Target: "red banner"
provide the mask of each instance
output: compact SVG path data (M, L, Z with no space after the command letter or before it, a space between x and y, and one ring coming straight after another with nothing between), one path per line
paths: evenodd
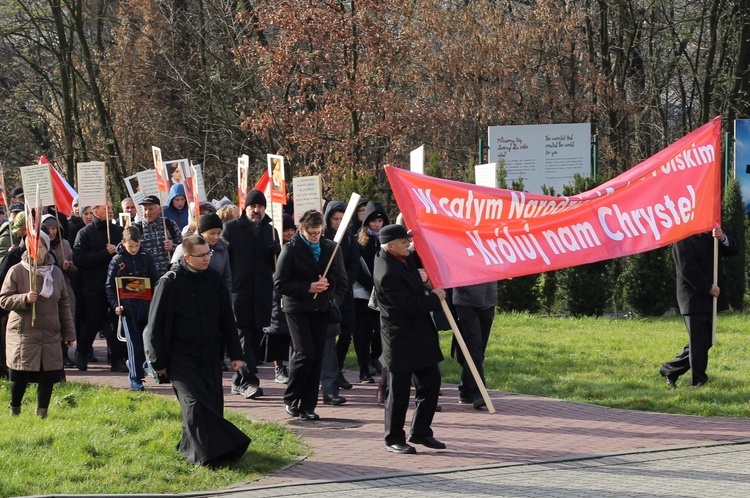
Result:
M720 225L721 215L721 118L717 118L640 164L593 190L570 197L554 197L501 189L496 189L429 177L393 167L385 168L388 178L407 227L413 231L415 246L433 284L448 288L475 284L559 269L640 253L668 245L693 234L708 231Z

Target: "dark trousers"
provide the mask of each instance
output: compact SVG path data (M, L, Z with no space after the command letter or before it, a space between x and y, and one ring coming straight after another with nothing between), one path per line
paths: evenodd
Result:
M298 403L299 409L313 411L317 405L320 379L327 333L327 313L313 312L303 314L287 313L287 321L295 354L294 360L291 365L287 387L284 396L285 404L291 405Z
M360 376L369 375L371 360L379 357L382 352L382 345L380 335L380 316L378 311L373 310L368 307L368 301L361 299L355 299L355 313L357 322L354 332L354 346L358 361ZM371 351L373 344L373 338L379 345L379 349Z
M385 445L402 444L406 442L404 427L407 410L409 406L411 385L413 381L416 392L415 398L416 406L413 415L410 434L414 436L425 437L433 435L431 426L438 402L438 395L441 383L441 375L438 365L437 364L412 372L388 372L389 380L389 391L385 403Z
M337 396L339 393L339 388L338 377L340 369L336 354L336 336L329 334L326 338L325 342L320 382L323 396L330 395Z
M77 330L77 349L76 353L77 361L85 363L88 356L93 350L93 343L99 330L104 331L107 344L113 365L116 361L124 361L127 356L125 344L116 338L116 326L112 326L112 316L106 296L102 289L102 293L83 293L84 303L86 312L82 327Z
M336 353L339 369L343 371L344 364L352 339L352 335L355 325L354 323L340 323L341 332L336 343Z
M692 369L692 385L708 382L706 371L708 362L708 352L712 345L712 314L695 314L683 316L689 336L689 342L673 360L663 364L660 369L661 373L675 380L683 374Z
M236 386L246 386L250 385L259 386L260 382L257 376L257 358L255 355L254 337L256 332L262 334L262 329L244 328L239 328L239 336L243 354L243 360L246 364L233 374L233 384Z
M494 307L485 309L456 305L455 307L461 334L482 381L484 383L483 361L495 313ZM457 354L459 362L462 366L461 381L458 388L460 397L472 400L476 397L481 395L477 384L462 354Z

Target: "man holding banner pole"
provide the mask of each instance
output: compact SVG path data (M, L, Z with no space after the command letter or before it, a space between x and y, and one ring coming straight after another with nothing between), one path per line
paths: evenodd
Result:
M409 249L412 235L402 225L394 224L382 228L379 233L381 248L375 259L373 275L374 285L380 311L383 352L382 361L388 369L389 392L385 404L385 439L386 451L399 454L415 454L417 449L407 443L404 425L413 381L416 391L416 408L413 415L409 442L435 449L445 449L446 445L433 436L431 425L437 407L441 381L441 375L438 363L444 359L440 348L438 334L430 314L440 310L446 295L444 290L438 286L425 293L427 281L422 278L415 262L415 256Z
M724 256L732 256L738 254L738 247L736 241L724 233L719 226L711 231L690 236L674 244L672 248L672 255L675 263L678 304L686 326L690 341L674 359L665 363L660 367L659 372L665 379L669 387L676 388L676 380L692 368L692 380L691 387L700 387L708 382L707 374L708 352L713 344L712 332L716 318L714 311L714 301L716 311L722 311L729 308L727 294L720 290L725 288L723 266L719 257L716 278L714 278L715 240L718 240L718 254Z

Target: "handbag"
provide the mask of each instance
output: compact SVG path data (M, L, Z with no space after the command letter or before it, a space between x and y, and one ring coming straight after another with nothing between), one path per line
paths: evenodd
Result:
M328 324L337 324L341 322L341 312L339 307L334 297L330 302L328 313Z
M352 286L353 295L354 299L366 300L370 299L371 294L362 284L357 281L356 280ZM371 274L364 259L360 256L361 271L365 272L367 275L371 276Z

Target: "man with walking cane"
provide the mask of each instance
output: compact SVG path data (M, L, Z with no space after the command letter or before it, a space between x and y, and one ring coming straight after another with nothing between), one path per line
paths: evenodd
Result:
M388 367L389 391L385 404L385 442L387 451L399 454L415 454L417 449L407 443L404 427L412 380L416 390L416 407L413 416L409 442L435 449L445 449L446 445L433 436L431 425L436 410L441 382L441 374L437 364L444 359L440 349L438 334L429 312L440 311L446 293L440 286L425 293L428 282L421 277L416 264L416 256L409 251L411 235L402 225L395 224L383 227L379 233L381 248L375 259L373 277L380 313L384 365Z

